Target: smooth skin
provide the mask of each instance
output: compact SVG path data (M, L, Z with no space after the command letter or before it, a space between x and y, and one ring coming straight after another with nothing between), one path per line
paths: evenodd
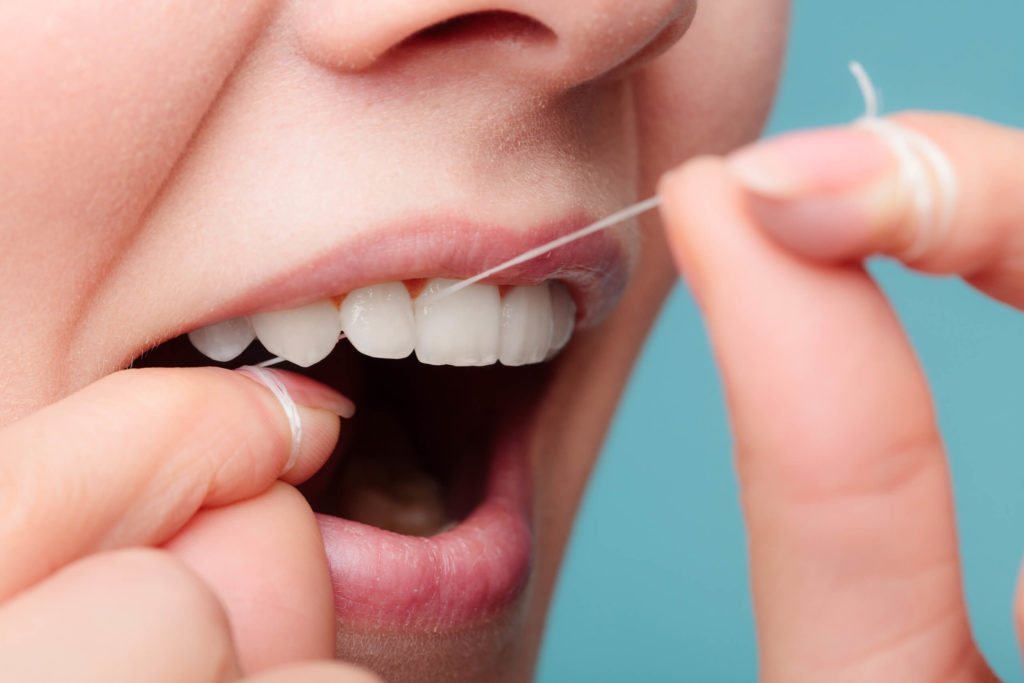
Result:
M764 680L990 680L992 676L972 641L963 601L948 473L926 383L890 307L857 260L874 253L904 255L915 225L901 192L866 193L895 204L852 213L844 204L842 229L830 243L827 223L805 224L784 206L801 198L851 194L856 205L863 178L816 180L851 159L841 156L798 173L805 185L784 200L745 189L735 165L705 157L690 162L661 182L668 236L680 267L701 301L727 389L748 526ZM47 249L3 262L4 277L36 297L20 297L8 315L35 321L43 310L55 329L32 327L50 344L9 345L16 362L2 379L10 422L0 433L0 556L18 560L0 565L0 656L4 677L44 680L233 680L251 673L259 680L372 680L368 675L333 663L295 664L330 657L333 650L325 563L310 509L289 486L320 467L337 433L336 397L299 389L306 437L297 461L286 471L291 437L285 417L269 392L245 377L216 369L117 372L46 407L71 381L47 369L73 347L57 326L75 306L53 279L72 276L62 252ZM1024 213L1012 160L1024 156L1021 133L966 119L919 114L900 119L940 143L958 170L962 193L952 230L909 265L930 272L959 273L985 292L1017 306L1023 304L1019 231ZM51 142L77 154L27 157L14 177L31 189L34 178L67 178L66 204L101 225L115 214L87 201L103 178L80 167L109 157L100 128L118 121L104 112L89 135ZM245 538L252 519L264 524L275 558L296 557L303 561L275 566L275 585L300 592L266 597L295 611L286 629L266 628L243 598L259 591L236 584L232 562L247 563L223 539ZM181 125L160 138L124 140L116 170L172 159L208 103L199 97L182 111ZM53 240L102 265L119 247L112 232L103 240L56 220L65 230ZM148 174L128 173L140 186L118 185L117 217L139 211L161 178L159 168ZM646 122L650 181L677 152L658 159L669 120ZM252 15L205 16L198 2L192 15L200 28L220 20L247 23L236 35L241 45L260 28ZM230 57L215 51L193 57L210 73L229 68ZM164 62L118 56L99 72L115 77L123 65ZM715 136L727 148L744 136L739 131ZM60 114L46 108L23 119L40 122ZM118 116L154 116L160 112L120 108ZM880 183L894 183L893 165L882 166ZM659 76L655 67L637 81L640 90ZM32 231L5 235L28 245ZM8 83L11 90L55 79ZM104 35L80 25L79 38ZM54 59L63 68L90 66ZM3 110L14 121L24 111Z
M377 678L342 663L296 666L297 661L331 658L334 648L334 618L328 571L318 528L308 504L292 486L319 468L330 454L338 434L340 397L298 375L277 373L302 405L303 441L291 464L291 432L285 413L267 389L236 372L207 368L120 371L0 431L0 502L0 555L7 559L0 567L0 657L4 679L50 681L234 681L245 672L268 672L251 680L336 681L359 683ZM258 574L242 570L253 562L265 568Z
M290 487L321 465L340 426L321 401L292 393L310 421L298 463L285 473L290 432L271 394L247 378L214 370L117 371L162 340L245 310L228 310L243 294L303 269L327 249L354 245L406 215L464 215L467 220L521 230L581 211L600 216L652 192L660 174L696 153L725 152L755 137L769 109L784 43L785 0L716 0L698 5L692 0L578 0L568 4L528 0L174 0L15 0L0 3L0 300L6 323L0 330L0 557L0 606L5 613L0 677L60 680L216 680L266 672L343 652L395 680L529 681L573 515L633 360L676 275L654 219L643 241L628 233L638 264L620 305L601 326L578 332L538 406L530 439L536 524L531 583L509 612L455 634L366 628L327 618L334 606L323 553L309 507ZM405 40L448 19L497 10L520 13L547 27L524 45L471 32L452 42Z
M727 389L748 526L763 680L993 681L971 637L961 585L948 471L924 376L891 308L858 260L879 252L898 257L918 225L904 192L889 193L885 211L867 212L858 232L838 232L831 251L821 251L831 226L780 220L778 205L760 221L758 203L766 197L748 188L725 160L705 156L663 178L664 214L673 251L704 312ZM337 421L328 411L303 409L310 437L292 472L281 473L290 437L283 416L214 435L197 430L194 445L168 466L160 433L133 448L136 458L89 476L108 477L105 488L83 486L82 472L104 462L75 459L45 469L17 457L5 460L4 483L31 473L38 485L76 495L74 510L38 495L33 506L6 505L0 543L5 556L24 560L5 564L0 591L9 598L0 610L1 659L16 671L72 660L80 678L161 680L161 663L187 662L191 680L231 680L239 673L238 654L222 609L198 575L174 556L187 546L163 550L112 550L137 543L156 544L188 521L186 511L201 503L191 491L223 504L268 488L248 505L303 515L306 508L272 481L315 469L326 455ZM1024 216L1008 161L1024 153L1024 134L961 117L914 114L897 118L940 143L956 167L962 193L951 230L910 266L927 272L960 273L985 292L1020 307L1020 230ZM48 430L113 405L129 387L168 398L143 408L187 419L203 415L203 397L274 414L278 409L265 389L228 371L197 370L183 383L181 370L119 373L4 430L3 453L42 448ZM868 179L852 172L847 188L833 176L825 189L815 178L845 159L786 158L792 146L763 143L757 152L789 165L807 183L784 204L824 196L856 199L864 182L897 183L895 160ZM271 674L283 680L313 680L371 680L364 675L318 665ZM236 437L245 445L222 460L198 455L221 452L202 439ZM145 482L158 491L171 473L178 482L183 472L190 478L153 502ZM110 619L83 629L75 620L89 620L98 594ZM300 656L327 656L312 649L268 658L260 667ZM258 423L269 429L247 441L243 436ZM142 633L136 626L142 613L155 625ZM259 633L247 633L241 642L259 643ZM190 524L231 524L228 518ZM241 480L221 474L247 472ZM56 565L66 567L40 581ZM112 500L107 491L128 491ZM95 453L111 445L100 439Z
M910 245L925 243L924 252L906 265L923 272L957 274L985 293L1020 308L1024 305L1024 208L1017 169L1024 154L1024 133L964 117L913 112L893 118L937 142L956 169L961 193L949 231L922 235L908 192L899 185L898 164L877 139L862 138L863 152L883 160L872 168L848 153L851 131L828 130L789 136L734 153L730 159L696 158L663 179L664 215L676 260L690 282L705 317L727 393L750 547L762 679L769 681L994 681L972 637L965 605L948 468L925 376L888 301L859 261L876 253L903 259ZM806 220L809 206L820 220L824 201L835 207L838 221ZM787 182L771 188L750 170L756 166ZM1014 608L1019 631L1024 613L1019 597Z

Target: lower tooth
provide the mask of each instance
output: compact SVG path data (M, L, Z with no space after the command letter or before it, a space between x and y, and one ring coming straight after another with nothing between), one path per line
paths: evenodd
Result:
M256 337L248 318L242 317L206 326L188 333L188 337L193 346L203 354L214 361L225 362L232 360L242 353Z
M345 494L346 500L342 517L404 535L421 536L430 536L445 530L448 522L441 500L442 495L438 485L430 479L410 479L394 480L379 488L372 486L363 486Z
M430 536L444 530L450 521L446 511L444 487L439 480L420 468L415 446L407 429L396 415L370 408L362 415L359 430L350 446L351 451L342 462L331 514L398 533L419 536Z
M337 343L341 330L338 308L330 301L322 300L294 309L255 314L250 318L257 337L267 350L299 366L308 367L328 356Z

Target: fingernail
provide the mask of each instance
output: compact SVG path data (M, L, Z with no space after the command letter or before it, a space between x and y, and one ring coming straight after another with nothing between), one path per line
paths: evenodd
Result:
M351 418L355 412L355 404L345 396L321 383L299 374L277 369L244 366L235 370L264 385L266 384L259 375L263 373L267 373L278 381L284 388L295 403L309 408L325 410L343 418Z
M354 413L354 404L341 394L315 381L298 374L255 366L245 366L235 370L264 386L274 395L286 416L291 434L291 445L288 459L282 469L282 473L289 473L298 461L303 448L304 434L304 421L311 416L298 407L328 411L341 417L350 418Z
M787 246L813 257L830 257L848 255L867 240L874 229L899 207L898 165L890 149L874 132L860 128L840 127L788 134L734 152L728 159L729 171L750 196L749 208L757 222Z
M730 156L728 162L732 173L746 189L762 196L777 199L796 199L808 195L834 193L854 189L877 178L891 166L893 159L889 148L872 132L860 128L841 127L788 134L744 148Z

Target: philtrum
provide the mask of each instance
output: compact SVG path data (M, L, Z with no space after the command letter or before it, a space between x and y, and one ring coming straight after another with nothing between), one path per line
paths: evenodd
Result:
M900 125L879 117L879 100L877 92L862 65L852 61L849 67L860 88L866 112L856 123L874 130L888 143L899 160L903 179L913 196L919 219L936 229L923 232L933 234L948 226L956 203L957 187L951 165L936 145L923 136ZM622 209L587 226L535 247L479 273L426 296L431 300L442 299L507 269L531 260L597 232L611 228L660 206L662 198L654 196ZM260 368L283 362L282 358L277 357L260 363ZM937 181L939 200L936 203L936 190L928 178L929 173Z

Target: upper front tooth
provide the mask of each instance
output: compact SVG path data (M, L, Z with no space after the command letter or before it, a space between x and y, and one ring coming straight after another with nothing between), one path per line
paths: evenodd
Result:
M299 366L308 367L321 360L332 351L339 338L341 326L338 310L330 300L322 300L293 309L255 314L250 317L256 335L267 350Z
M416 338L415 351L420 362L435 365L445 364L466 366L491 364L497 361L500 339L501 299L497 286L474 284L448 296L435 300L429 296L458 281L438 278L429 281L415 303Z
M226 362L235 358L245 350L255 337L252 325L246 317L241 317L206 326L188 333L188 337L193 346L210 359L221 362Z
M366 355L379 358L404 358L413 352L416 339L416 329L411 298L405 285L399 281L365 287L351 291L343 301L340 311L341 326L348 339L357 350Z
M561 282L549 282L553 330L550 349L547 356L549 358L554 356L565 346L572 334L574 328L576 312L576 307L571 295L566 287Z
M550 349L553 330L551 300L547 284L533 286L516 286L506 293L502 302L501 339L499 357L501 363L508 366L516 366L544 361Z

